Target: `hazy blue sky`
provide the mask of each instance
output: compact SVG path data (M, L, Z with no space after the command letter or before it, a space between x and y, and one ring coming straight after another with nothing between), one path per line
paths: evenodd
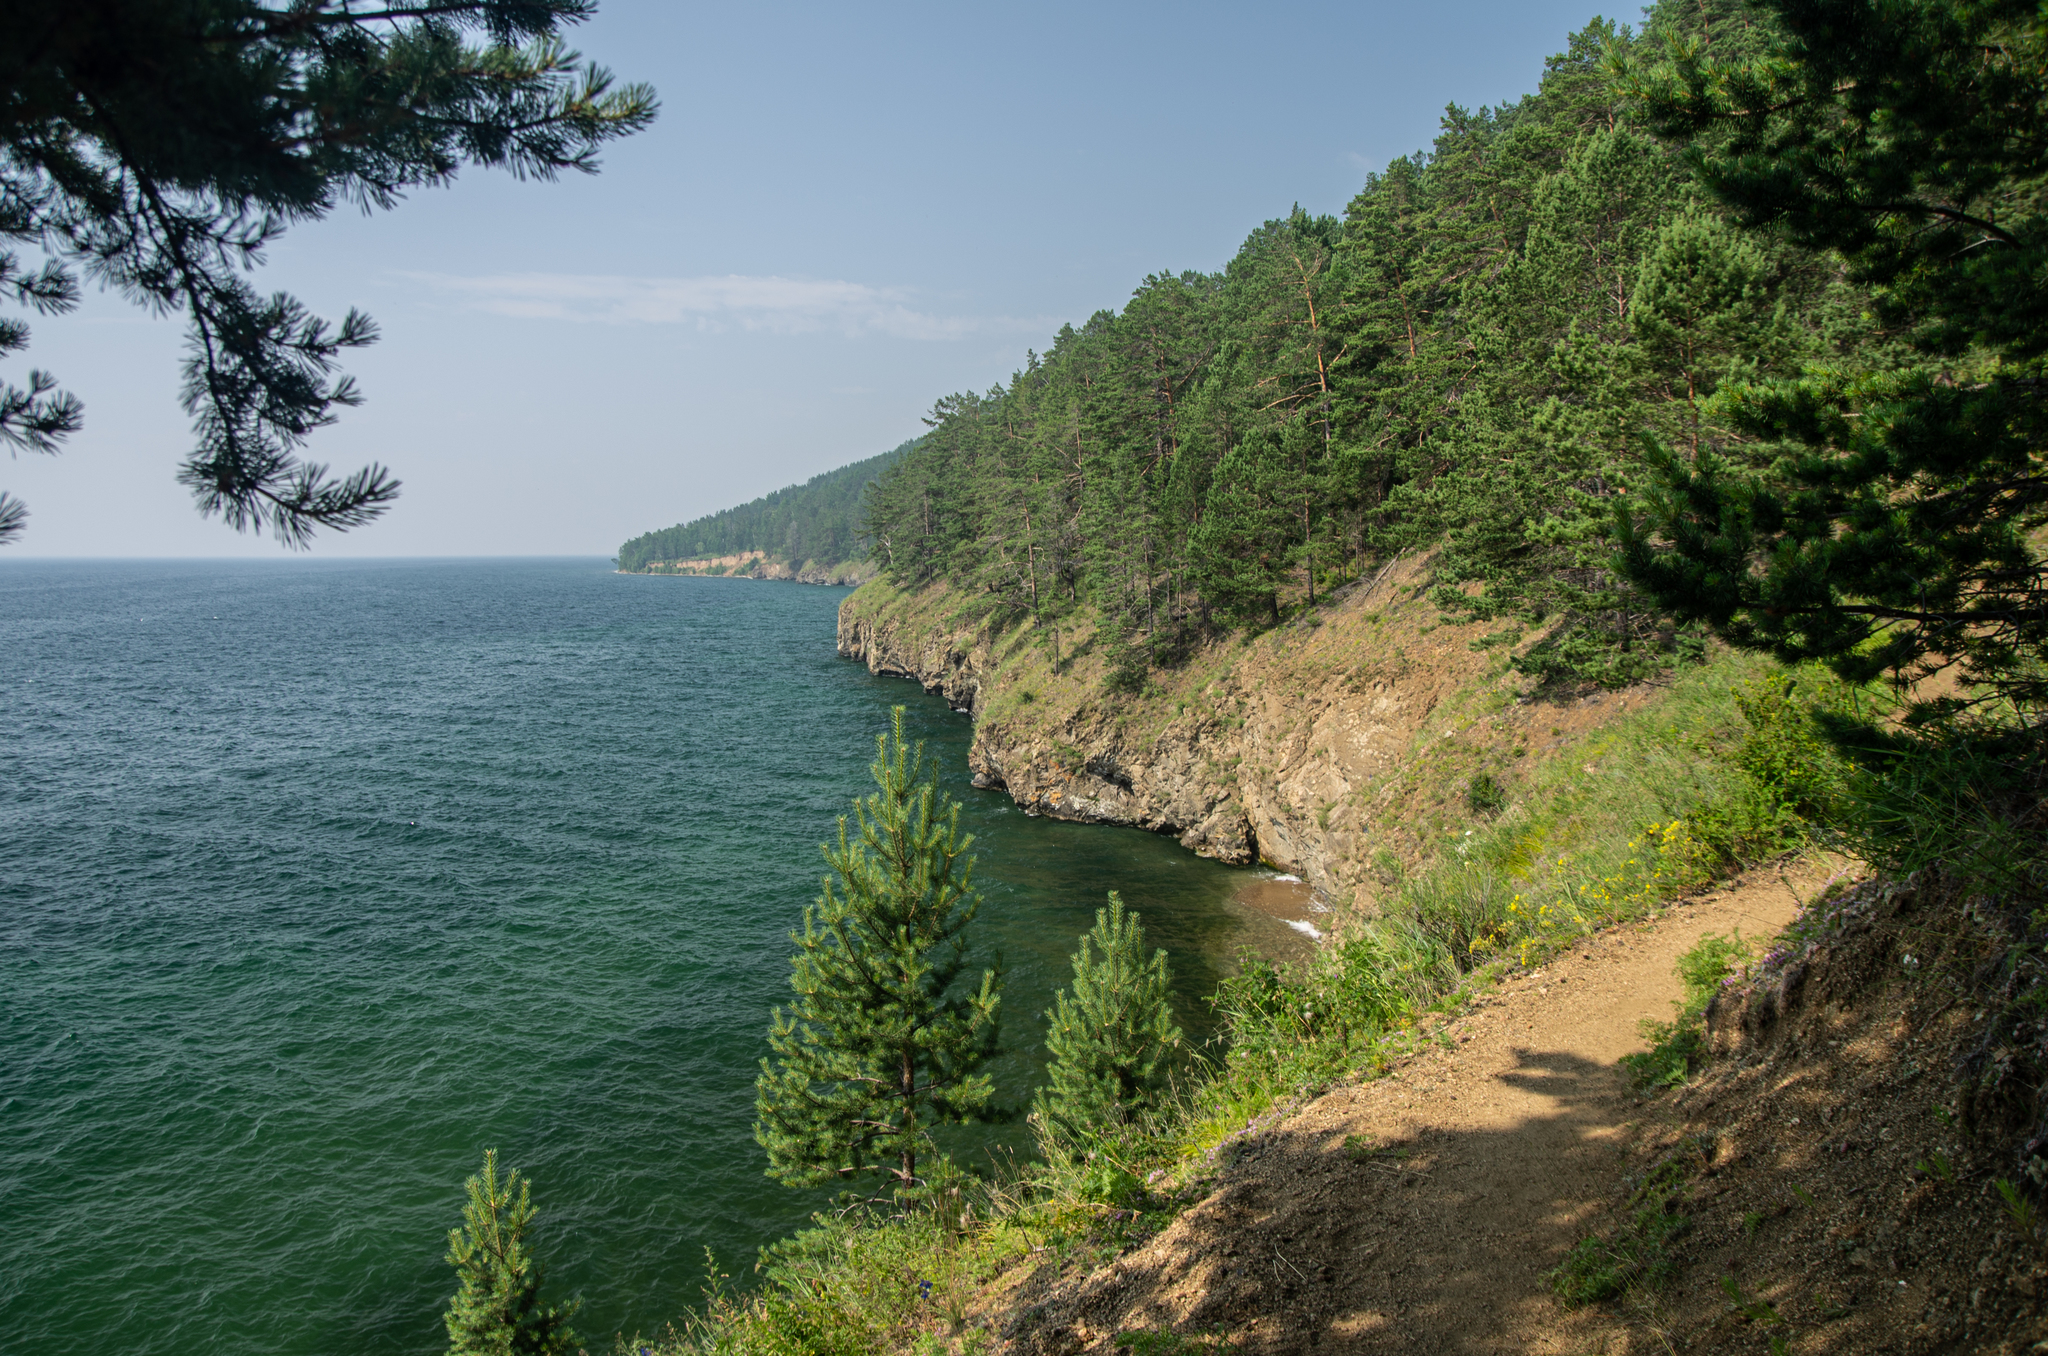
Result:
M319 539L315 554L611 554L625 537L716 510L898 444L940 394L1000 382L1063 324L1120 304L1148 271L1220 268L1251 228L1294 205L1339 213L1370 170L1429 142L1445 103L1490 104L1533 90L1547 56L1596 13L1585 0L1434 4L754 5L734 7L605 0L601 16L572 35L583 52L659 89L664 112L653 130L609 150L602 175L539 186L480 171L374 218L348 213L287 235L257 279L335 316L355 303L381 323L383 342L350 360L369 400L315 440L313 456L341 468L381 459L405 480L404 496L379 525ZM23 456L0 468L0 483L30 504L29 534L7 555L265 555L281 549L198 517L172 473L191 436L175 400L182 329L97 294L73 317L38 320L25 362L54 371L87 405L87 428L58 459Z

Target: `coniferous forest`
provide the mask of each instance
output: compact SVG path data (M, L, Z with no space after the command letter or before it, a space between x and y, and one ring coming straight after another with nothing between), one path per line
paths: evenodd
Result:
M1122 305L1065 328L1002 384L937 400L925 439L870 490L864 523L873 554L899 585L940 581L1044 621L1080 606L1101 609L1117 674L1134 683L1218 626L1271 624L1395 552L1437 544L1437 602L1460 617L1498 620L1502 642L1550 624L1516 664L1542 675L1623 686L1700 642L1615 571L1617 507L1645 486L1647 446L1741 458L1756 439L1710 411L1715 392L1831 363L1890 366L1899 345L1840 258L1741 227L1690 170L1700 143L1659 139L1612 68L1618 58L1690 45L1736 64L1767 46L1769 15L1731 0L1656 5L1639 31L1596 20L1548 62L1537 93L1494 108L1447 108L1436 143L1371 175L1340 218L1295 210L1257 226L1221 272L1154 273Z
M1373 173L1339 218L1296 210L1258 226L1219 273L1155 273L987 391L949 394L862 495L860 537L888 581L865 595L974 623L976 641L1048 627L1052 665L975 708L980 723L1027 727L1070 786L1136 784L1120 759L1162 729L1096 708L1199 707L1181 750L1246 803L1280 778L1208 731L1250 729L1275 676L1336 685L1311 633L1350 624L1334 593L1406 560L1443 617L1533 682L1486 673L1487 692L1321 800L1314 822L1366 806L1343 852L1384 840L1406 775L1451 806L1411 864L1390 854L1312 958L1283 967L1248 953L1208 998L1222 1030L1202 1052L1180 1051L1164 969L1112 894L1043 1023L1048 1078L1031 1105L1038 1160L970 1183L926 1132L992 1112L980 1065L995 1052L1000 969L971 974L960 938L973 911L955 820L895 733L812 913L757 1088L757 1137L788 1180L889 1183L761 1254L762 1289L740 1295L713 1269L704 1306L662 1352L1010 1351L1311 1349L1309 1334L1473 1333L1516 1306L1477 1301L1454 1274L1535 1270L1566 1314L1606 1303L1607 1338L1510 1344L1799 1349L1932 1351L2040 1345L2042 1198L2048 1186L2047 560L2047 294L2048 32L2038 0L1658 0L1638 29L1595 20L1549 60L1536 93L1496 108L1448 108L1435 144ZM1503 1181L1525 1182L1541 1156L1411 1116L1518 972L1520 998L1573 948L1651 925L1726 885L1732 930L1672 952L1683 997L1619 1059L1613 1142L1655 1118L1605 1224L1562 1247L1554 1196L1519 1242L1499 1227L1520 1206L1468 1175L1433 1199L1422 1177L1497 1153ZM1568 758L1513 760L1566 747L1565 711L1700 658ZM1300 659L1241 676L1187 660L1294 617L1305 623L1235 648ZM1769 873L1792 898L1766 944L1733 896ZM1335 758L1335 737L1294 709L1277 721L1297 767ZM1381 1208L1393 1181L1458 1224L1435 1255L1416 1246L1421 1209ZM1537 1067L1518 1017L1483 1097ZM1060 623L1080 613L1103 663L1061 665ZM1373 1083L1407 1077L1376 1122L1357 1109ZM1698 1084L1697 1105L1653 1099Z
M861 497L867 485L915 445L914 439L888 452L818 475L801 485L787 487L742 505L631 539L619 547L619 569L639 572L654 563L761 552L799 568L808 561L829 567L859 556L858 530Z

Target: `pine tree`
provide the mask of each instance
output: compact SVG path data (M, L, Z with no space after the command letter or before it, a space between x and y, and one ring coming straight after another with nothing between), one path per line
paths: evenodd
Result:
M495 1149L487 1149L481 1173L466 1180L468 1203L463 1207L464 1226L450 1231L447 1261L457 1269L461 1286L451 1301L444 1319L450 1340L449 1356L564 1356L575 1349L576 1336L568 1323L578 1305L545 1305L539 1299L544 1269L528 1248L525 1236L535 1214L529 1198L529 1183L512 1170L499 1182Z
M1299 487L1290 472L1284 433L1261 431L1228 451L1217 466L1207 494L1204 515L1190 539L1197 557L1193 576L1204 593L1221 611L1247 621L1279 624L1281 589L1285 586L1300 538L1295 512Z
M2033 1L1768 0L1778 33L1761 59L1733 59L1673 42L1661 67L1623 67L1628 87L1658 131L1690 140L1702 182L1742 225L1842 259L1851 280L1871 288L1872 311L1915 349L1904 363L1853 361L1724 393L1717 413L1743 435L1777 445L1774 463L1760 467L1712 446L1663 448L1646 524L1624 523L1627 573L1672 611L1706 621L1728 639L1793 661L1820 660L1857 682L1888 674L1910 681L1956 665L1979 691L2033 711L2020 723L2038 733L2048 697L2048 560L2038 546L2048 511L2048 222L2040 190L2048 161L2040 131L2048 112L2048 32ZM1945 700L1921 709L1923 718L1954 712Z
M594 14L594 0L437 0L433 3L362 6L335 0L20 0L0 7L0 297L45 315L76 308L81 274L157 314L184 313L190 320L182 396L199 441L178 474L205 512L299 545L318 527L346 529L376 518L396 495L399 483L377 464L338 478L298 455L311 435L361 399L353 381L335 370L344 353L375 341L375 324L354 310L332 326L287 294L260 295L246 273L292 223L322 218L341 203L388 210L414 188L447 185L464 165L501 166L526 179L595 171L600 146L649 125L658 108L651 88L624 86L565 46L564 31ZM0 445L50 453L82 425L82 404L35 370L24 387L0 381ZM0 318L0 355L26 346L27 326ZM0 503L0 543L21 529L21 513ZM14 245L44 253L42 269L23 262Z
M1608 500L1615 494L1642 415L1629 344L1630 290L1644 250L1673 192L1665 156L1650 139L1630 129L1600 127L1574 141L1557 169L1535 182L1525 245L1486 286L1467 285L1460 319L1482 360L1473 390L1439 432L1437 441L1455 460L1412 500L1423 539L1442 534L1435 601L1453 616L1555 623L1543 648L1519 661L1543 674L1622 684L1637 680L1662 661L1629 651L1651 621L1607 570Z
M768 1151L769 1174L795 1186L882 1172L900 1197L919 1190L918 1156L929 1153L933 1126L979 1120L991 1113L992 1083L982 1069L998 1048L999 971L984 970L978 990L954 991L966 968L965 934L980 904L971 884L971 837L959 832L959 803L940 805L932 766L903 740L904 707L896 707L870 770L879 790L856 802L857 835L840 819L838 846L822 848L833 872L797 934L791 984L797 996L787 1012L776 1009L770 1039L776 1063L763 1059L757 1085L756 1139Z
M1773 314L1764 295L1765 260L1760 250L1715 215L1689 209L1657 228L1632 276L1623 330L1604 339L1574 326L1549 359L1561 391L1536 410L1529 427L1553 482L1541 498L1542 514L1522 528L1528 547L1522 596L1563 619L1542 646L1516 661L1519 668L1547 676L1568 676L1616 686L1646 678L1669 662L1664 643L1675 635L1656 606L1614 569L1616 505L1641 468L1641 437L1650 430L1697 448L1704 433L1704 405L1719 387L1787 355L1783 305Z
M1112 891L1072 958L1073 991L1060 990L1048 1015L1049 1084L1036 1093L1033 1112L1043 1132L1061 1136L1089 1135L1131 1121L1154 1099L1165 1074L1165 1060L1182 1035L1172 1021L1169 1003L1170 974L1165 950L1157 950L1147 962L1139 916L1127 912L1119 895Z

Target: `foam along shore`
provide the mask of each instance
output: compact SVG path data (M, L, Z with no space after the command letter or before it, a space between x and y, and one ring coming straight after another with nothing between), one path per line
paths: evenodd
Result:
M1245 929L1247 946L1276 961L1304 961L1325 938L1330 909L1299 876L1261 871L1241 885L1226 906Z

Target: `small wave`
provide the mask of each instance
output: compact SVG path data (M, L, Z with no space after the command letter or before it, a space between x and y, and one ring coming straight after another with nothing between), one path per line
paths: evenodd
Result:
M1290 920L1284 920L1289 927L1308 936L1313 940L1320 941L1324 939L1324 933L1313 924L1304 920Z
M1301 877L1291 874L1280 874L1270 878L1277 882L1292 883L1301 883Z

